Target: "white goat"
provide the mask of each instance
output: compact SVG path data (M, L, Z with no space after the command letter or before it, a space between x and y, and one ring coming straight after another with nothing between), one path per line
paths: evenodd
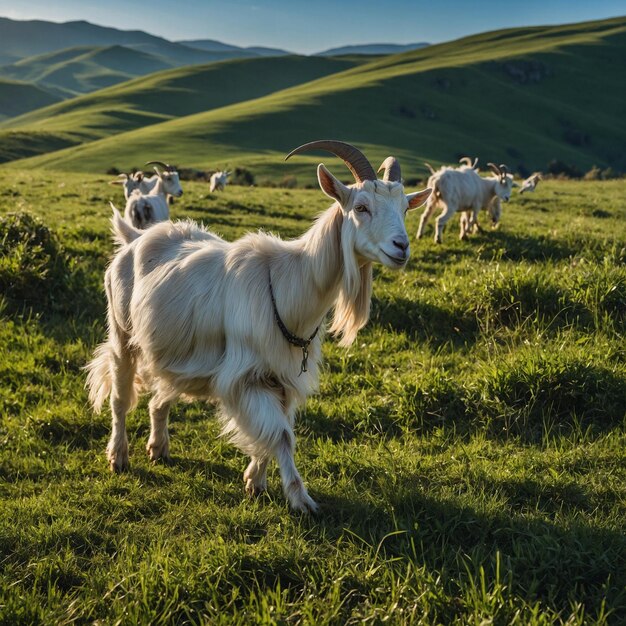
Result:
M363 154L351 145L335 141L317 141L299 147L288 156L307 150L324 149L341 157L352 171L357 183L346 187L320 163L317 174L321 190L336 201L302 237L287 242L261 231L229 243L192 222L160 223L143 232L129 226L116 211L113 218L114 235L121 245L104 277L108 303L108 340L97 348L93 359L87 366L91 402L97 412L109 395L112 413L112 434L106 451L112 471L126 470L129 460L125 418L142 388L153 393L149 405L151 432L146 448L151 459L169 458L168 410L177 397L216 399L223 431L251 460L244 474L246 492L253 496L266 488L266 466L273 456L278 460L285 495L294 509L313 513L318 507L308 494L294 463L295 438L293 428L296 409L317 386L324 318L335 307L330 332L341 337L341 345L350 345L369 316L373 262L378 262L394 270L404 267L409 257L409 242L404 223L406 210L420 206L430 194L430 189L405 195L397 161L391 156L382 165L386 171L381 182Z
M139 189L133 190L127 198L124 214L124 219L135 228L144 229L158 222L169 220L169 204L167 199L169 195L181 196L183 191L180 185L178 174L171 166L160 162L151 162L166 166L162 173L155 167L156 175L146 181L142 172L137 173L134 178L135 182L139 185L149 181L150 191L144 192ZM112 208L117 211L116 207L110 202Z
M517 185L508 173L505 165L496 166L493 162L487 164L497 176L483 179L475 170L468 168L455 169L443 168L433 174L428 181L428 185L433 191L422 214L416 238L421 238L426 223L438 204L443 205L443 210L436 220L435 243L441 243L443 229L447 221L458 211L462 211L460 230L460 238L464 239L477 222L478 212L484 208L489 212L493 225L497 225L500 219L501 206L499 201L491 202L496 198L507 202L510 198L512 187Z
M109 182L110 185L119 185L123 186L124 196L126 201L128 201L129 197L133 191L139 189L139 183L140 179L137 178L137 174L143 174L138 172L130 175L126 173L122 173L118 174L118 178Z
M520 195L527 191L534 192L534 191L540 180L543 180L541 174L537 172L532 175L523 182L520 189Z
M223 191L228 181L228 178L232 172L228 171L217 171L211 175L210 180L210 192L212 193L216 191Z

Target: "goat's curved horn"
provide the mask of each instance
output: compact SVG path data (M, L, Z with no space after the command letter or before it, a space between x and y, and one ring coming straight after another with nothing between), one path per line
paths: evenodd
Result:
M468 167L473 167L472 164L471 160L469 157L465 156L459 159L459 163L462 164L466 165Z
M358 183L368 180L376 181L377 177L375 171L367 159L360 150L350 144L335 140L320 140L304 144L291 151L285 158L285 160L296 154L310 150L325 150L341 158L352 173L355 179Z
M431 174L434 174L435 172L435 170L428 162L424 162L424 165L427 167Z
M500 171L501 171L503 176L507 174L508 172L508 167L504 164L500 164L499 167Z
M477 163L478 165L479 158L477 157L476 156L471 166L473 168L471 169L476 169Z
M400 165L397 159L392 156L388 156L383 162L377 171L379 172L384 169L383 180L385 182L401 182L401 170Z
M117 176L117 177L122 179L125 180L129 178L128 174L126 173L119 173Z
M161 161L149 161L144 164L146 165L151 165L149 164L157 165L161 166L163 168L167 171L171 171L173 167L168 164Z
M490 162L486 164L488 165L488 166L496 175L500 176L504 175L503 174L499 167L493 163Z

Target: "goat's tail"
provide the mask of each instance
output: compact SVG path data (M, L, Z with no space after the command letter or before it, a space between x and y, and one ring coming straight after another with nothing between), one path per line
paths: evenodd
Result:
M144 232L129 224L125 221L113 203L109 203L114 213L111 219L113 236L116 244L122 246L130 243L139 237Z
M89 399L96 413L100 413L102 406L111 393L112 387L111 362L113 357L111 346L108 341L101 344L96 348L93 359L83 368L88 371L86 385L89 389Z

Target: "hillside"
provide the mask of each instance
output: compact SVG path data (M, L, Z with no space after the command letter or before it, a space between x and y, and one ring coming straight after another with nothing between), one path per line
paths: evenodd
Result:
M292 53L282 49L259 46L241 47L214 40L206 39L200 39L196 40L184 40L176 42L186 46L212 52L239 52L243 56L247 56L253 54L261 56L279 56L292 55Z
M98 90L137 77L173 67L173 63L169 62L165 57L152 55L122 46L117 45L105 47L83 46L26 58L8 66L0 67L0 76L35 83L41 86L57 90L69 96Z
M0 78L0 122L3 118L16 116L26 112L46 106L59 101L59 97L47 90L28 83Z
M167 158L183 165L202 167L226 161L251 167L260 175L282 176L287 172L306 175L302 182L311 182L311 168L304 165L320 160L318 156L303 157L283 165L283 155L292 147L313 138L333 136L353 141L368 151L374 161L386 157L391 147L404 163L407 177L423 170L422 159L450 162L462 153L507 163L515 169L541 169L554 157L584 169L596 164L626 171L626 120L623 114L626 87L622 77L626 74L626 18L562 26L523 28L487 33L380 59L254 100L248 100L175 119L23 162L24 166L101 171L113 165L127 167L145 160L145 154L161 154L167 145ZM53 118L39 121L41 130L55 128ZM160 100L164 94L153 91L150 99ZM126 150L118 149L122 140Z
M356 54L369 55L385 55L396 54L426 47L431 44L423 42L411 44L390 44L388 43L374 44L350 45L333 48L316 53L319 56L335 56Z
M96 25L85 21L78 21L59 23L37 20L21 21L0 17L0 65L12 64L21 59L73 47L84 46L107 46L120 45L134 48L148 54L166 57L172 64L180 66L190 64L206 63L231 58L237 55L227 51L221 52L209 52L185 46L139 30L124 30Z
M29 115L5 121L0 127L0 162L16 159L16 151L22 157L57 149L60 141L64 146L82 143L171 119L226 106L242 101L256 98L351 67L362 61L343 59L288 56L290 57L244 59L200 66L191 66L158 73L38 110ZM24 144L23 152L19 153L20 140Z

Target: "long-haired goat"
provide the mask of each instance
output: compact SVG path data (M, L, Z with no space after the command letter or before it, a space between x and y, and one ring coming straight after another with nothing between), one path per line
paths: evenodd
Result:
M538 171L524 181L520 189L520 194L523 194L525 192L533 192L538 184L539 181L543 180L542 176Z
M443 212L436 218L435 243L441 243L443 229L447 221L458 211L462 211L460 227L460 238L464 239L476 223L479 211L484 208L488 210L494 226L498 224L501 214L500 199L508 202L513 186L517 186L505 165L498 166L492 163L487 164L496 176L484 179L472 168L462 167L458 169L444 168L434 173L428 180L428 186L434 189L421 216L416 238L422 236L427 221L434 211L437 205L443 205Z
M350 345L369 316L373 262L395 269L404 267L409 257L409 242L404 223L406 210L420 206L430 194L430 189L405 195L397 161L391 156L382 165L386 172L381 182L363 154L351 145L336 141L317 141L299 147L288 156L307 150L322 149L340 156L352 171L357 183L346 187L320 163L317 176L323 192L336 201L302 237L287 242L262 232L247 235L231 244L192 222L160 223L143 232L133 228L115 211L113 219L114 234L121 245L105 274L109 335L87 367L91 402L97 412L109 396L113 425L107 453L112 471L124 470L129 462L125 419L142 389L153 393L149 405L151 431L146 448L152 460L169 456L168 413L171 403L180 396L217 400L223 431L251 460L244 474L246 490L251 496L266 488L266 466L273 456L277 459L285 494L294 509L311 513L318 507L308 494L294 462L295 438L293 428L296 409L317 386L324 317L334 307L330 332L341 337L341 345Z
M128 195L124 212L124 219L135 228L144 229L156 223L169 219L168 195L182 196L183 191L180 185L178 173L173 167L158 161L151 161L165 167L161 173L155 165L156 175L150 179L146 179L141 172L133 178L139 187ZM150 185L150 190L145 192L146 187L141 187L147 180ZM111 207L117 211L115 207L111 202Z
M228 171L217 171L212 174L210 178L210 192L212 193L216 191L223 191L225 187L228 182L228 178L232 172Z

